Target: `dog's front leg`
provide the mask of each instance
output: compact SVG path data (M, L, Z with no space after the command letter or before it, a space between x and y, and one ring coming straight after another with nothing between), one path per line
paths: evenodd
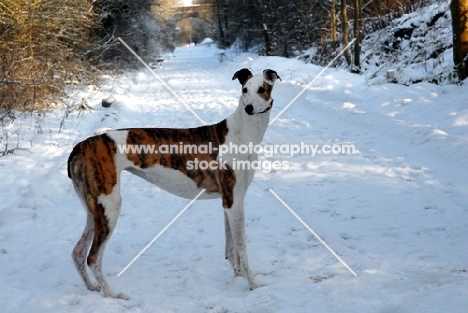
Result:
M224 213L225 223L225 237L226 241L225 250L225 257L230 263L234 271L234 275L237 276L241 276L242 274L240 270L239 259L239 255L236 250L234 245L232 233L229 221L228 213L226 212Z
M233 245L235 250L230 261L234 268L235 273L238 275L243 275L247 279L251 290L258 288L260 286L257 282L249 266L248 261L245 232L245 220L244 205L243 201L234 202L233 206L229 209L225 209L225 213L228 220L229 225L232 237ZM227 236L227 242L229 240Z

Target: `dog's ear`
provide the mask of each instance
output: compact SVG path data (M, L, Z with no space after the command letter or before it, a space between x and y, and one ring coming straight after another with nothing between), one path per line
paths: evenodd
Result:
M263 72L264 81L270 85L273 85L277 79L281 79L278 74L274 71L270 69L265 69Z
M247 81L249 79L253 76L249 69L245 68L236 72L233 77L232 80L234 80L237 78L241 84L242 85L244 85Z

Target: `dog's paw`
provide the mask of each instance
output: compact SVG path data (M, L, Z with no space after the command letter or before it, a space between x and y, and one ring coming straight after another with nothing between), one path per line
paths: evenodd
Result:
M253 282L249 282L249 289L252 290L262 287L266 286L263 284L261 284L257 283L259 282L254 281Z
M100 292L101 290L101 286L97 285L98 284L93 284L89 283L88 285L87 283L87 289L91 291L93 291Z
M116 294L114 298L125 300L127 301L130 300L130 297L122 293L117 293L119 294Z
M104 294L105 297L117 299L128 300L131 298L122 293L118 293L108 292Z

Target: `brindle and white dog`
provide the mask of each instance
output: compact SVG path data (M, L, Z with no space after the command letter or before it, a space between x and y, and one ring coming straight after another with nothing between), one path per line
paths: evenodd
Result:
M204 170L187 167L187 162L195 160L211 162L219 160L218 147L223 144L241 145L260 144L268 125L270 112L273 102L271 95L273 85L279 77L275 71L267 69L260 75L253 76L249 69L242 69L233 75L233 80L237 78L242 86L242 94L236 111L223 121L213 125L187 129L149 128L133 128L110 131L84 140L75 146L68 159L68 174L78 195L86 208L87 220L83 233L73 250L72 257L77 270L89 290L94 291L102 291L106 297L128 299L124 294L113 292L105 279L102 269L102 263L105 247L116 225L121 210L120 179L122 170L126 170L154 184L167 191L185 198L192 199L203 189L207 189L199 199L221 198L225 219L226 255L234 270L236 276L243 275L248 281L250 289L260 287L249 267L246 247L244 205L245 194L254 176L254 170L238 170L232 167L232 160L254 161L258 157L254 154L228 154L222 156L223 162L227 161L227 165L216 169L208 169ZM213 145L212 153L170 154L121 153L118 145L153 145L157 146L170 144L203 145ZM86 262L96 279L98 284L93 284L88 275Z

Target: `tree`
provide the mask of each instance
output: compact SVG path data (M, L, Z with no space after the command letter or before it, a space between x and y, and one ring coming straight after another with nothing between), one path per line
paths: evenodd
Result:
M221 46L221 47L225 47L229 45L228 44L226 40L224 31L223 29L222 16L224 16L224 10L221 9L221 7L220 0L215 0L213 4L215 8L215 14L217 17L217 21L219 34L219 38Z
M271 40L270 41L269 31L267 25L265 21L262 3L259 2L259 0L253 0L253 5L254 5L257 17L257 20L259 24L258 27L263 30L262 31L264 42L264 51L265 55L272 55Z
M352 71L355 72L360 72L360 55L361 51L362 31L362 12L360 0L354 0L354 36L355 40L354 47L354 66Z
M450 6L451 11L452 15L453 37L453 52L454 66L461 81L468 77L468 0L452 0Z
M134 0L130 1L110 0L98 0L92 1L93 11L96 16L96 21L95 38L103 43L100 51L96 51L98 62L102 57L107 61L112 61L125 60L122 64L130 64L134 61L137 65L135 58L121 45L116 45L116 38L120 37L137 53L145 57L157 54L157 45L152 37L166 30L160 22L151 15L154 0ZM161 1L156 8L164 12L166 1Z
M331 26L331 33L332 47L334 51L336 49L337 31L336 9L336 0L331 0L331 7L330 14L331 22L330 20Z
M345 47L348 45L349 41L349 29L348 25L347 8L346 0L341 0L341 16L342 34L342 38L343 46ZM345 58L348 65L352 64L351 63L351 58L348 50L347 49L344 53Z

